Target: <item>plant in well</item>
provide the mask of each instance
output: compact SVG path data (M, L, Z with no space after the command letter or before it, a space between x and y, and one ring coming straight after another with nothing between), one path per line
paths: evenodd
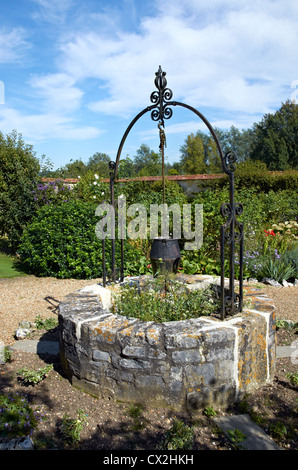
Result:
M138 283L133 281L120 287L114 298L113 309L114 313L129 317L137 317L144 321L155 321L159 322L174 321L178 321L201 316L207 316L217 311L218 303L211 289L188 290L186 286L181 282L177 281L166 276L160 275L142 287Z

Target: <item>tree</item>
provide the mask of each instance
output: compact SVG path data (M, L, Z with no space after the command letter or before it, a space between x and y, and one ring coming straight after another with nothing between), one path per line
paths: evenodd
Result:
M139 176L157 176L161 175L162 171L162 167L161 154L157 153L150 149L150 147L143 143L140 148L137 150L137 154L134 158L134 163L135 173Z
M249 159L255 139L255 135L252 129L243 129L241 130L231 125L230 129L222 130L215 127L215 131L222 147L224 153L230 150L234 151L237 157L237 161L241 162Z
M23 142L21 134L14 131L5 137L0 131L0 233L7 236L12 249L17 249L21 235L25 227L31 220L36 208L34 200L34 190L39 177L40 167L39 162L31 145L27 145Z
M107 154L98 152L97 152L91 157L90 157L88 161L86 166L88 171L92 171L97 174L101 178L108 178L110 173L109 166L110 158Z
M186 174L199 174L206 173L206 168L204 147L202 138L199 132L195 135L192 133L186 138L185 143L180 149L181 155L180 161L183 173Z
M124 158L119 160L118 171L118 178L132 178L136 176L135 172L134 163L132 159L128 156Z
M259 160L265 162L269 170L277 170L298 169L298 106L293 102L289 100L286 103L282 104L281 108L273 114L266 114L260 123L254 125L253 130L255 134L255 143L251 153L252 160Z
M208 173L214 174L215 173L220 173L223 171L222 164L218 149L216 144L213 138L210 138L209 141L207 151L207 153Z

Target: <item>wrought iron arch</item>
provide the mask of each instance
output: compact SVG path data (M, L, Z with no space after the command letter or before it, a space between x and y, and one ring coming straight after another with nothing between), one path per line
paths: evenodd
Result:
M111 204L115 209L114 190L114 184L117 178L119 162L121 157L122 150L129 133L138 120L147 113L151 111L151 120L160 122L164 128L164 120L172 117L173 112L171 107L179 106L187 109L196 114L204 123L210 132L216 144L221 161L223 171L229 176L229 202L221 205L220 210L222 217L228 220L220 227L220 237L221 281L220 286L221 318L224 319L227 314L233 314L242 311L243 303L243 249L244 235L243 224L237 220L237 216L240 216L243 212L243 206L239 203L235 203L234 197L235 193L234 180L235 164L237 160L236 154L231 150L224 154L219 140L213 127L204 115L195 108L190 105L176 101L172 101L173 92L167 87L166 72L159 66L154 82L157 89L151 94L150 99L153 104L144 109L131 121L124 134L119 145L116 157L116 162L109 162L110 172L110 186ZM239 243L239 293L235 294L235 243ZM225 290L225 249L227 244L230 248L229 259L229 287ZM112 238L112 259L111 264L112 280L116 281L115 252L115 240ZM120 280L124 279L123 258L123 239L121 239L121 257ZM105 274L105 265L103 269Z

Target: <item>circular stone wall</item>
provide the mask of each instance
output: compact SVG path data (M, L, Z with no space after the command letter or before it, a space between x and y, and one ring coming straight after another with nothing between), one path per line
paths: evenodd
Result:
M121 401L143 403L169 407L176 410L189 409L201 409L207 406L219 406L223 408L236 401L245 393L271 382L274 376L275 362L275 309L270 300L257 288L246 286L244 300L247 305L241 313L222 321L212 317L202 317L183 321L159 323L142 321L113 314L109 311L111 299L111 288L94 285L68 295L59 306L59 339L62 364L65 372L73 385L97 397L106 397ZM203 276L191 276L189 288L199 288L215 282L215 278Z

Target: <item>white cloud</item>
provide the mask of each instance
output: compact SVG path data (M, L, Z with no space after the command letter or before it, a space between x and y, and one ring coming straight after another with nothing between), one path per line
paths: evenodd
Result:
M14 28L10 30L4 29L0 29L0 63L8 63L18 61L23 55L25 50L27 50L30 46L26 38L27 36L23 28Z
M40 114L35 114L27 115L13 109L0 107L0 127L3 133L10 133L14 128L33 143L51 139L74 140L74 141L85 140L98 137L103 131L91 126L81 126L74 121L73 119L59 115L50 113Z
M35 76L28 81L43 101L43 106L46 110L50 110L57 113L64 114L77 110L80 106L83 93L78 87L74 86L75 82L71 77L64 73L58 73L54 74L50 74L42 76Z
M167 71L168 85L174 92L174 99L187 102L196 106L208 106L228 108L232 111L253 112L268 112L272 107L280 105L279 101L285 87L295 79L297 58L295 44L297 44L297 17L293 16L293 12L298 13L290 0L257 2L248 5L243 1L237 2L233 0L226 2L211 1L207 3L171 0L165 7L159 7L159 14L142 19L138 32L125 33L120 31L115 36L114 31L110 37L94 31L77 35L61 47L63 58L61 64L64 71L78 80L91 77L97 79L102 87L98 89L98 101L94 95L94 100L88 105L91 110L108 114L122 115L133 112L149 104L149 97L154 88L153 81L155 72L160 64ZM190 18L186 16L186 12L191 12Z
M37 5L38 9L32 15L35 20L39 21L41 20L49 23L60 24L64 22L66 18L68 13L72 9L70 8L75 8L75 4L74 0L30 0Z

